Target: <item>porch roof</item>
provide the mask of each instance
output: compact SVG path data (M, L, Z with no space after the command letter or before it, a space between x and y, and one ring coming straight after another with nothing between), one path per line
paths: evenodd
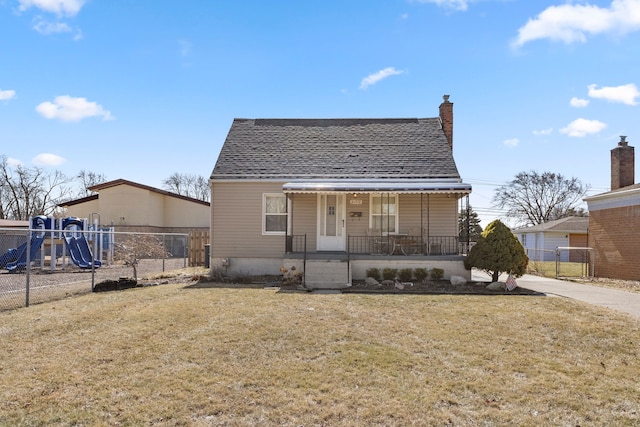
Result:
M377 193L386 192L410 194L459 194L463 195L471 193L471 185L456 181L437 181L437 182L425 180L371 180L363 181L316 180L312 181L297 181L289 182L283 185L283 193L317 193L321 192L338 193Z

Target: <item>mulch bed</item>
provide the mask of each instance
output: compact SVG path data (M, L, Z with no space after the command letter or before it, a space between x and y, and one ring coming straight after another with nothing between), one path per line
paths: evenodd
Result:
M503 290L491 290L486 288L489 282L468 282L462 285L452 285L449 281L443 280L437 281L428 281L424 283L414 282L412 286L407 285L402 289L398 289L393 285L380 284L376 285L371 285L367 284L363 281L353 281L352 286L341 290L344 293L374 293L397 294L448 294L453 295L457 294L464 295L524 295L545 296L542 293L519 287L511 291Z

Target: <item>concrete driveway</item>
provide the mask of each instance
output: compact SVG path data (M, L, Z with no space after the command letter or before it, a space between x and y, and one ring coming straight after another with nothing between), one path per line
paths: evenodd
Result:
M640 293L635 293L614 289L577 283L530 275L525 275L517 279L518 286L535 291L550 295L570 298L591 304L605 307L630 314L640 319ZM485 281L491 279L483 271L472 270L472 280L479 280ZM501 282L506 280L506 275L500 277Z

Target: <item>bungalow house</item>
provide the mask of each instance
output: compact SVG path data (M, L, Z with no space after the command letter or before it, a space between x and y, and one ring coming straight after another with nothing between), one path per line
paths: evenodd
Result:
M587 217L567 217L533 226L524 227L513 230L514 234L522 244L528 256L531 261L556 261L556 249L559 247L578 247L583 248L587 247L588 226L589 220ZM574 252L560 252L560 261L584 262L583 256L585 252Z
M634 147L629 146L625 136L621 136L621 140L615 148L611 150L611 191L588 197L584 199L587 203L589 212L589 245L595 249L595 276L627 280L640 280L640 264L639 260L640 248L640 184L634 184L635 174L635 156Z
M446 277L457 275L470 279L470 272L464 269L458 236L458 215L461 204L467 203L471 186L462 182L453 157L453 105L445 94L438 118L351 119L234 119L211 175L211 240L210 267L230 276L279 274L281 267L303 272L306 286L314 288L337 288L349 286L352 279L364 279L368 268L443 268Z

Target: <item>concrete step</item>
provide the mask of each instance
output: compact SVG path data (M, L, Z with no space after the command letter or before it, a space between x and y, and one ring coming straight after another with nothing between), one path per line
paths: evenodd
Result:
M307 260L305 270L305 283L306 287L316 289L339 289L351 286L351 273L349 267L349 263L345 261L335 260Z

